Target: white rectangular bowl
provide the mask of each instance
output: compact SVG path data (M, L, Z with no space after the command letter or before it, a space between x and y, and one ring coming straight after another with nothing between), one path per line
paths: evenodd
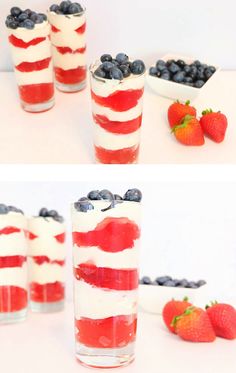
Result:
M216 72L212 76L204 85L202 88L198 88L192 87L182 84L169 81L156 77L154 77L148 74L146 78L148 84L154 92L162 96L175 100L185 101L189 100L192 101L198 97L202 92L210 87L217 74L220 70L220 67L217 66L208 62L203 62L210 66L214 66L216 68ZM160 58L165 61L172 59L176 60L180 59L184 61L189 64L193 63L196 59L188 57L170 54L168 54Z
M201 307L205 307L207 301L209 301L208 296L208 288L207 284L196 289L175 287L170 287L154 285L139 285L139 308L143 311L150 313L157 314L162 314L162 310L166 303L172 299L179 300L183 300L186 296L191 304Z

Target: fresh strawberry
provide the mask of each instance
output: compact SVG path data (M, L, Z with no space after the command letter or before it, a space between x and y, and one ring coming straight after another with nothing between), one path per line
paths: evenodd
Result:
M200 120L200 123L203 130L206 135L214 141L218 143L222 142L224 140L226 131L228 124L226 116L220 112L214 112L210 109L209 109L202 112L202 116Z
M172 128L172 132L174 132L176 139L181 143L185 145L194 146L200 146L204 144L205 142L203 132L199 122L195 117L188 115L186 115L182 120L180 124Z
M187 341L196 342L212 342L215 340L216 336L210 320L207 313L203 309L190 306L192 307L187 308L184 313L180 316L176 317L173 322L177 334L183 339Z
M230 305L226 304L214 303L210 307L208 306L206 307L206 311L210 319L216 335L223 338L230 339L236 339L236 312L235 308Z
M190 116L196 117L197 113L195 108L191 106L190 105L190 101L187 101L183 104L178 101L176 102L175 102L169 107L168 112L168 119L170 127L172 128L180 123L185 116L188 115L192 115Z
M162 312L162 316L165 324L169 330L170 331L173 333L175 333L175 328L173 324L172 326L172 322L174 318L183 314L187 308L191 306L191 303L189 303L187 298L184 298L183 301L172 300L167 303L164 307Z

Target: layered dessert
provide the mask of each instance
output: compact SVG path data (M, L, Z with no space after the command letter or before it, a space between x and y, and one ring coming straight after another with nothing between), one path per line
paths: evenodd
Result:
M63 222L63 218L54 210L47 210L46 208L42 208L39 213L39 215L29 219L28 230L28 243L29 247L28 254L29 278L30 301L31 309L36 312L51 312L58 311L64 308L65 286L64 272L66 252L65 249L65 228Z
M11 46L16 78L18 85L21 104L26 111L35 112L45 111L51 108L54 104L53 68L50 37L50 27L45 14L37 13L29 9L23 10L17 7L13 7L6 19L6 25L8 29L9 41Z
M62 1L60 5L54 4L50 7L48 14L49 21L51 25L51 39L53 51L54 69L57 88L65 92L76 92L82 90L86 84L86 40L85 36L86 26L85 10L79 3L68 1Z
M27 265L26 261L27 249L27 241L26 237L27 225L27 220L21 210L15 207L2 204L0 204L0 323L8 323L22 321L26 318L27 310Z
M135 188L127 192L123 198L118 195L114 195L108 190L90 192L87 197L82 198L72 206L73 241L74 281L75 320L76 348L76 356L79 361L90 366L105 367L113 367L127 364L134 359L134 346L137 324L137 301L138 277L138 249L140 234L140 210L141 192Z
M101 163L110 164L121 164L136 163L138 159L140 139L140 131L142 120L142 107L145 77L145 64L140 60L130 61L128 56L123 53L119 53L114 60L110 54L101 55L101 59L90 66L91 84L92 109L94 121L94 140L96 160Z

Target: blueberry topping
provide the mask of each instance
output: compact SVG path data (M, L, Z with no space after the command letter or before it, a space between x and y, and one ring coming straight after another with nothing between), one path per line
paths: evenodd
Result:
M67 1L63 1L61 2L59 7L61 12L65 14L69 13L68 12L68 9L71 3Z
M120 69L122 73L124 78L125 78L129 77L131 73L130 69L128 65L120 65L119 68Z
M157 71L158 69L160 72L164 70L165 68L166 70L166 62L162 60L158 60L156 64Z
M188 283L189 282L185 279L183 279L179 281L179 283L178 287L183 287L183 288L187 287Z
M117 67L113 67L110 71L110 75L111 79L122 80L124 77L122 71Z
M131 189L126 192L123 199L126 201L141 202L142 198L142 194L140 190L135 188L133 189Z
M28 9L27 9L23 11L19 8L14 6L11 10L11 14L6 17L6 26L12 29L17 29L18 27L25 28L30 30L34 29L36 23L37 24L42 23L47 20L47 16L46 15L41 13L37 13Z
M140 280L140 284L149 285L153 282L151 280L150 277L146 276L145 276Z
M39 24L44 22L45 20L44 15L40 14L42 15L38 14L35 21L35 24Z
M88 199L93 200L100 200L102 199L102 195L101 197L99 190L94 190L90 192L89 192L87 196Z
M118 55L117 53L116 60L120 65L122 65L129 61L129 57L124 53L119 53Z
M189 282L188 283L187 288L191 288L194 289L198 288L198 286L195 282L191 281Z
M11 28L12 29L17 29L19 25L20 24L16 21L15 20L11 21L6 20L6 22L5 22L7 27Z
M102 63L105 62L112 62L112 60L113 60L111 55L109 54L106 54L102 55L100 59Z
M168 281L164 282L163 286L171 287L175 287L175 281L173 280L166 280Z
M151 67L149 70L149 74L152 76L157 76L158 71L156 67Z
M145 65L143 61L141 60L134 60L136 61L132 62L131 67L130 66L131 72L135 75L139 75L143 73L144 73L145 69Z
M28 17L28 14L24 12L22 12L18 17L18 21L21 22L25 21Z
M108 190L104 189L103 191L102 189L99 193L99 194L101 198L101 199L106 200L110 200L114 198L113 194Z
M83 12L83 9L81 5L77 3L73 3L75 4L71 4L68 9L68 13L71 14L77 14Z
M2 215L3 214L7 214L9 212L9 208L5 205L4 204L0 204L0 214Z
M18 17L21 13L22 12L20 8L18 7L12 7L10 11L11 15L14 17Z
M48 210L46 208L42 208L39 212L39 216L44 217L48 216Z
M94 73L97 77L102 78L106 78L106 72L104 70L103 71L101 67L98 67L95 71Z
M55 4L54 4L50 6L50 11L52 12L56 12L60 9L59 5Z
M26 28L27 29L34 29L35 25L35 23L30 19L26 19L22 24L22 26Z
M112 62L106 61L99 67L104 71L106 72L110 72L111 69L114 68L114 64Z
M62 223L64 220L62 216L60 216L56 210L49 210L46 208L41 208L39 212L39 216L45 218L52 218L56 221Z
M48 216L53 217L53 218L57 216L58 216L58 212L54 210L50 210L49 212L48 210Z
M198 287L204 286L206 283L206 281L204 280L199 280L197 283Z
M8 206L8 210L11 212L15 212L20 213L24 215L24 213L21 209L17 208L14 206Z
M157 277L155 281L157 283L162 286L164 283L170 280L171 280L173 279L169 276L160 276L162 277Z
M86 212L94 209L94 207L91 202L90 202L88 198L84 197L79 200L79 201L74 203L74 206L76 210L80 212L85 212L86 214Z
M114 194L114 199L117 201L123 201L123 199L120 195L116 194Z

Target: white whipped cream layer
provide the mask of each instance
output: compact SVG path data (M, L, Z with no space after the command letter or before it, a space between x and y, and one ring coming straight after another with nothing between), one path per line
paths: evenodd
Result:
M68 70L77 68L81 66L85 66L86 64L86 60L85 53L78 53L70 54L72 53L61 54L53 45L53 57L55 66L61 68L65 70Z
M50 26L48 21L44 21L44 22L39 24L35 24L35 25L34 29L30 30L22 27L20 27L14 30L8 28L8 32L9 36L12 35L13 35L17 38L22 40L27 43L33 40L34 39L44 37L48 37L50 34Z
M135 223L140 227L141 215L141 204L136 202L124 201L122 203L118 203L115 207L103 212L101 210L108 207L111 203L107 201L91 201L94 207L94 210L87 211L86 213L77 211L72 203L72 226L73 232L87 232L95 229L99 223L101 223L104 219L109 217L122 218L127 218Z
M58 29L64 32L72 32L82 26L86 21L85 12L78 14L66 15L56 14L55 12L49 11L48 14L48 19L51 25L55 26Z
M101 319L114 316L135 314L137 311L137 299L138 291L125 291L103 290L94 287L82 281L74 280L75 308L75 318L80 319L81 317L85 317L93 319Z
M4 229L6 227L10 226L18 228L22 230L26 230L27 228L27 220L25 216L23 214L15 212L10 212L7 214L0 214L0 230ZM2 236L3 235L0 235L0 239Z
M12 56L15 67L24 62L36 62L48 58L52 56L51 45L49 40L48 39L34 46L31 46L26 49L22 48L19 48L12 45Z
M0 271L0 286L15 286L27 289L27 265L25 262L22 267L10 268L1 268Z
M28 262L29 280L31 282L35 282L42 285L50 283L59 282L64 282L65 280L65 273L64 266L61 266L57 264L45 263L44 263L40 265L36 264L32 258L28 258Z
M30 232L37 236L37 237L32 240L28 240L29 249L28 250L28 256L47 256L51 260L64 260L66 256L66 252L65 243L61 243L56 240L55 236L65 233L65 228L64 224L56 221L51 217L47 218L39 217L33 217L29 219L28 228L29 232Z
M27 229L27 220L25 216L20 213L12 212L7 213L9 214L0 214L0 230L1 230L7 227L15 227L21 230L17 232L9 234L0 234L0 256L12 256L16 255L27 256L27 242L25 232Z
M73 252L73 256L74 268L84 263L92 263L98 267L102 267L116 269L134 269L138 268L138 253L139 241L136 241L134 248L121 251L122 252L112 253L106 252L101 250L97 247L79 247L76 245L74 245Z
M98 104L93 100L92 101L92 111L94 114L106 116L110 121L117 121L122 122L127 121L138 118L142 113L143 105L143 99L140 99L135 107L134 107L129 110L120 112L114 111L111 109Z
M53 74L53 62L51 61L48 68L40 71L26 72L21 72L15 69L15 72L16 80L19 86L26 85L40 84L47 83L53 83L54 79Z
M114 134L105 130L95 123L93 126L94 142L95 146L101 147L105 149L112 150L119 150L132 147L136 145L139 145L140 141L141 134L141 130L139 129L136 131L129 134Z

